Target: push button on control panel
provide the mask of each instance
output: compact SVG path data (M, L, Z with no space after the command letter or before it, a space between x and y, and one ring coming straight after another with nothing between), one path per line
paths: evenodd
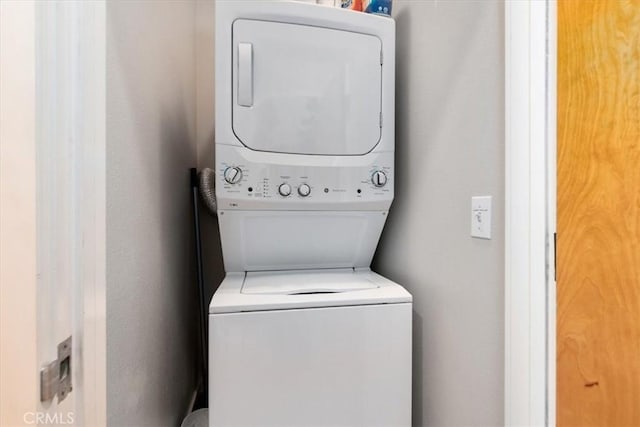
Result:
M280 185L278 189L280 195L284 197L286 197L290 195L291 193L291 186L288 184L284 183Z
M298 194L303 197L307 197L310 194L311 190L310 186L306 184L303 184L298 187Z
M387 178L386 174L382 171L375 171L372 176L372 183L377 187L383 187L387 182Z

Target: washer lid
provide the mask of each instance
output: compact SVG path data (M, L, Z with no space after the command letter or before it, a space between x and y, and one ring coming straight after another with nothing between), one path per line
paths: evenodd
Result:
M240 293L247 294L276 295L301 295L324 294L351 292L380 287L366 275L358 274L352 269L338 269L327 271L317 271L313 273L305 271L247 272L245 279Z
M290 309L313 308L400 303L411 303L412 296L401 286L367 269L333 269L331 270L307 270L270 272L228 273L213 297L209 309L209 313L228 313Z

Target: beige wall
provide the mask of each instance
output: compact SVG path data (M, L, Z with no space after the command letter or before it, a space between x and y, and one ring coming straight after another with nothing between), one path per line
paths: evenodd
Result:
M36 411L39 400L36 337L36 195L35 128L35 13L33 1L0 1L0 235L0 426L22 425L24 413Z
M193 250L189 168L196 165L196 108L195 1L157 1L133 0L107 3L107 259L107 414L109 426L142 426L179 425L196 385L197 313Z
M490 0L430 1L394 1L397 28L396 145L396 197L373 266L375 270L404 285L414 295L414 425L446 426L477 425L501 425L503 421L504 257L504 101L504 27L502 2ZM470 198L474 195L493 195L493 239L488 241L470 238Z

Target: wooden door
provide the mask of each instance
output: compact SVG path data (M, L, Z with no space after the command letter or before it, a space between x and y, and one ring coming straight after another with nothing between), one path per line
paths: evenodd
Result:
M558 124L557 353L557 421L559 426L640 426L640 0L558 0Z

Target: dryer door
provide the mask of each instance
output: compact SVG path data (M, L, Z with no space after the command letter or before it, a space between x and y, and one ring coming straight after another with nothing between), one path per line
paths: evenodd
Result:
M360 155L371 151L381 139L381 41L378 37L353 32L294 24L242 19L237 19L233 25L233 132L245 146L254 150L285 153L327 155Z

